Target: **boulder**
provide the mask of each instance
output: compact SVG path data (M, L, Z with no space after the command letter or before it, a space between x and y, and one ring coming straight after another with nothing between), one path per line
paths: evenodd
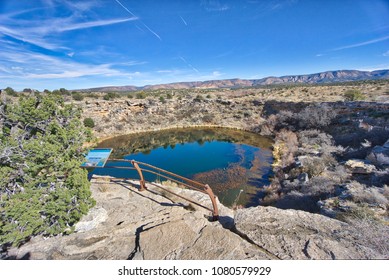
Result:
M376 146L372 149L371 153L366 158L375 164L383 166L389 165L389 140L382 146Z
M306 183L309 182L309 176L308 174L304 172L304 173L299 174L297 179L302 183Z
M354 174L368 174L372 173L376 171L376 167L368 162L363 160L355 159L350 159L345 163L345 167L349 170Z
M346 223L320 215L297 210L283 210L272 207L263 207L259 206L257 207L242 209L238 210L235 216L235 223L237 232L251 241L270 254L282 259L364 259L369 258L369 253L364 247L360 245L352 238L351 229Z

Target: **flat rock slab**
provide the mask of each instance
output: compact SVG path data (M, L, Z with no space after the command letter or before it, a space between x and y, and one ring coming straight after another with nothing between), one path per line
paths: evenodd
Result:
M351 228L346 224L337 220L320 215L297 210L283 210L272 207L260 207L255 207L238 210L235 216L235 224L238 232L259 246L281 259L365 259L369 258L369 251L354 240Z
M225 227L233 225L232 221L233 211L220 204L220 211L221 221L211 222L204 216L210 215L209 211L195 205L188 206L188 202L162 192L150 184L147 191L139 192L136 181L110 181L111 178L95 177L92 181L91 189L97 205L76 225L76 232L67 236L58 236L50 238L36 237L26 244L17 249L13 249L9 252L10 258L45 259L145 259L149 260L178 259L270 259L268 255ZM201 193L172 187L168 187L180 194L199 202L211 208L210 199Z

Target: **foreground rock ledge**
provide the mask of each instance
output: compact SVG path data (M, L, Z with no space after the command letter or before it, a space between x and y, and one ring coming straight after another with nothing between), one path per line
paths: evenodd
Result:
M364 259L369 257L367 251L354 240L347 224L319 215L293 210L282 210L271 207L256 207L238 210L236 213L220 204L220 222L210 222L203 216L210 214L205 210L183 201L150 185L147 191L139 192L136 181L111 181L105 177L93 177L91 189L97 204L76 226L76 232L67 236L59 236L45 239L37 237L18 249L12 249L8 254L13 258L46 259L139 259L155 260L172 259L322 259ZM169 186L176 193L198 201L207 206L211 206L209 198L200 193Z
M235 220L236 230L253 242L281 259L366 259L369 255L369 251L357 242L353 236L353 229L348 226L348 224L321 215L295 210L284 210L271 207L255 207L236 211Z

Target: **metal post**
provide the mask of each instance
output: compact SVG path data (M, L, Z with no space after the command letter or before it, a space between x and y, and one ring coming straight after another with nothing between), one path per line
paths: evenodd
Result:
M211 200L213 207L213 221L217 221L219 217L218 209L217 204L215 197L215 196L212 190L207 183L205 186L205 190L209 196Z
M139 191L143 191L147 189L145 185L145 181L143 175L143 174L138 164L133 160L131 160L131 164L134 166L138 173L140 177L140 187Z

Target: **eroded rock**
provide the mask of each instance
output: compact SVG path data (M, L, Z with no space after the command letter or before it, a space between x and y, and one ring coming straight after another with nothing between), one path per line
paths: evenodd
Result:
M282 259L364 259L369 258L368 253L364 247L355 242L350 234L351 228L345 223L320 215L297 210L283 210L272 207L260 207L242 209L238 210L235 216L235 224L238 232L259 246Z
M372 151L368 156L367 159L378 165L384 166L389 165L389 140L382 146L375 146Z
M350 170L353 174L368 174L372 173L376 171L376 167L373 165L365 161L357 159L350 159L345 163L345 167Z
M48 259L211 259L269 259L270 257L228 229L233 225L232 221L233 211L220 205L220 222L210 222L206 217L209 211L172 196L166 193L161 193L157 187L148 184L148 191L139 192L137 188L137 181L110 181L106 178L97 176L92 180L91 191L98 204L76 225L76 232L67 236L59 236L50 238L36 237L18 249L14 248L8 254L13 258ZM204 194L169 186L165 186L184 196L195 200L211 208L210 199Z

